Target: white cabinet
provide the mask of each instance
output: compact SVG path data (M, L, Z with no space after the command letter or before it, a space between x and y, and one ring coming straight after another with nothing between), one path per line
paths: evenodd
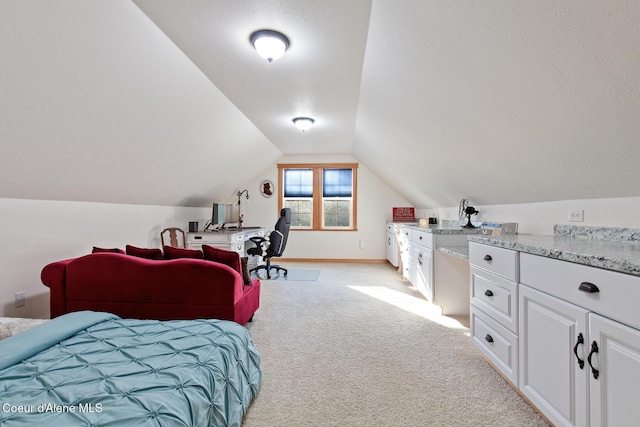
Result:
M397 267L399 266L399 252L397 240L396 235L395 225L391 223L387 223L386 238L387 236L386 256L387 260L392 266Z
M400 264L402 268L402 275L410 280L410 272L412 264L411 260L412 261L409 244L411 239L412 230L407 227L403 227L399 226L397 229L396 237L399 250L399 258Z
M437 250L438 246L464 246L468 244L467 235L459 233L440 234L424 230L419 227L400 227L401 231L398 235L401 240L400 244L401 250L406 245L407 250L401 252L403 267L403 274L409 281L429 302L440 307L444 315L469 315L469 271L468 262L441 253Z
M633 426L640 417L640 409L637 400L637 385L640 380L640 315L634 306L640 295L640 277L595 268L528 254L520 254L519 317L519 360L520 368L519 389L557 426Z
M588 352L587 322L588 314L586 310L525 286L521 285L519 290L520 294L520 342L519 355L520 379L519 390L557 426L588 426L588 409L586 397L588 375L587 366L578 364L578 358L584 361Z
M471 340L497 369L517 387L518 381L518 350L519 346L518 327L518 252L477 243L469 242L470 282L470 328Z
M597 378L591 371L589 388L591 415L591 427L622 426L638 425L640 418L640 406L637 399L640 380L640 331L598 315L591 313L589 317L589 347L584 349L589 351L592 356L590 370L597 369ZM594 341L598 351L592 353Z
M411 256L410 254L411 263L409 277L410 281L416 288L429 302L434 303L435 299L433 281L433 250L420 244L412 243L410 247Z

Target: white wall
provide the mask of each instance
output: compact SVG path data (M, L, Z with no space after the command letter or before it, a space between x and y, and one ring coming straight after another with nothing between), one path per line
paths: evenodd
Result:
M386 231L385 222L392 217L392 206L411 206L408 202L381 180L370 169L359 163L358 174L358 230L354 232L338 231L312 231L292 230L283 257L291 258L340 259L385 260L386 240ZM272 230L279 215L277 195L278 175L277 164L273 164L241 189L248 188L250 195L250 200L242 199L241 207L244 217L246 226L258 225ZM277 163L357 163L356 159L348 155L317 155L313 156L284 156ZM260 183L267 178L274 184L276 193L271 198L264 198L260 192ZM362 239L364 248L359 246Z
M80 256L91 252L92 246L124 248L126 244L144 247L160 247L159 231L168 226L179 226L186 230L190 221L202 221L210 216L210 209L114 204L86 202L51 201L13 199L0 199L0 209L3 227L0 242L0 316L47 318L49 314L49 290L39 281L42 268L50 262ZM15 309L15 292L26 291L27 297L26 306Z
M518 222L518 234L540 234L549 235L553 234L553 225L560 224L618 227L640 228L640 197L624 198L590 199L518 204L475 206L471 198L469 202L481 212L477 217L473 216L472 221L489 221ZM422 217L436 216L440 219L458 219L458 207L432 209L417 209L417 216ZM584 222L568 222L568 209L584 209Z

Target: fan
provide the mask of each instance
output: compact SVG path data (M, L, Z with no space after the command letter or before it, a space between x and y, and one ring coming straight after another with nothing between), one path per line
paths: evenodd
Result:
M480 212L473 207L469 205L468 199L461 199L459 207L459 217L461 221L465 221L464 220L466 216L467 222L462 228L478 228L472 224L471 219L471 215L476 215Z

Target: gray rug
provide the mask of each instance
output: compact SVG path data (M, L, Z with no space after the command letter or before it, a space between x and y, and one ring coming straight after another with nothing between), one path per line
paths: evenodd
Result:
M320 273L320 269L310 269L288 268L288 272L287 276L279 275L281 276L276 279L280 280L297 281L316 281Z
M547 425L482 357L469 340L468 318L441 317L389 264L364 264L296 263L290 271L322 268L322 272L312 287L306 282L277 279L277 286L262 286L260 308L247 326L262 357L263 379L261 390L244 417L243 427L295 427L306 426L329 427L411 427L440 426L541 427Z

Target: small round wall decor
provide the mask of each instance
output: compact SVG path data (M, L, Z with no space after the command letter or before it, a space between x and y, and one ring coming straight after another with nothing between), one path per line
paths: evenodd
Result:
M267 198L271 197L273 194L275 190L272 182L268 180L263 180L260 185L260 191L263 196Z

